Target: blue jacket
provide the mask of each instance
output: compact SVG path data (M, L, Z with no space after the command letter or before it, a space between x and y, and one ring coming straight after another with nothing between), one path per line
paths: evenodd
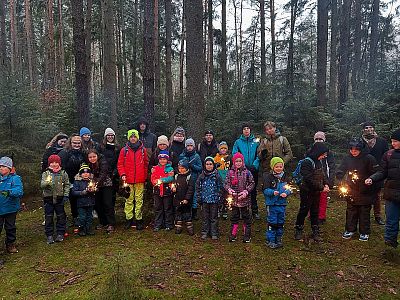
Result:
M233 147L232 154L233 155L238 152L240 152L244 157L246 167L250 170L254 169L257 170L259 169L259 165L260 163L259 159L257 155L257 150L260 143L255 138L253 134L252 134L247 138L242 135L241 134L240 138L236 140Z
M285 193L289 196L292 192L286 187L288 180L285 172L281 178L277 177L271 173L266 173L268 174L264 174L263 183L263 191L265 198L265 205L267 206L276 205L283 206L287 205L287 197L285 198L281 197L280 194ZM275 190L279 192L279 195L274 195Z
M194 150L191 152L187 152L187 150L185 148L184 151L180 154L179 159L180 160L187 158L189 162L189 167L191 171L193 180L196 182L197 179L199 174L202 172L203 167L201 159L198 153Z
M217 170L214 170L210 175L204 172L199 176L196 183L196 187L195 192L197 196L197 200L199 204L207 203L210 204L219 204L221 200L221 197L223 189L223 182Z
M78 208L83 207L94 206L95 204L95 193L91 192L90 193L86 191L86 189L89 183L89 180L83 180L78 174L73 184L72 191L72 195L76 197L77 197L77 206Z
M23 195L23 186L22 182L21 177L15 174L10 174L6 176L0 176L0 215L4 215L6 214L18 212L20 208L20 200Z

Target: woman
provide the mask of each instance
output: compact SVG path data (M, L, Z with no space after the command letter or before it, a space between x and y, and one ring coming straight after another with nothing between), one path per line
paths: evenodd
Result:
M58 155L59 152L62 151L67 141L68 137L67 135L61 132L60 132L52 138L50 142L46 145L46 150L43 156L41 168L42 168L42 173L47 170L48 164L48 159L51 155L56 154Z

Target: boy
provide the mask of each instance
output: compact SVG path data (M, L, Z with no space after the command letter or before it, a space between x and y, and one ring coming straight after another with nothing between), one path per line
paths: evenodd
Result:
M64 241L64 236L66 229L66 216L64 208L64 204L68 199L70 189L70 185L68 175L61 167L61 158L57 155L52 154L48 159L48 167L46 171L42 173L41 186L43 190L43 196L45 215L45 232L48 244L53 244L54 240L53 236L54 230L54 212L57 219L56 226L57 235L55 241L60 242Z
M20 200L23 195L23 185L20 176L10 172L13 168L13 162L11 158L5 156L5 157L0 158L0 234L4 226L6 237L5 243L7 252L11 254L18 253L18 251L15 245L16 237L16 215L20 208Z

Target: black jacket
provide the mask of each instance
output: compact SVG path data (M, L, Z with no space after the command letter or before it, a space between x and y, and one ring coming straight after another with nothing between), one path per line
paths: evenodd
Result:
M204 139L198 146L198 151L197 151L200 156L202 162L204 162L205 158L209 156L213 157L213 159L218 152L219 152L217 142L213 139L210 145Z
M388 143L386 140L378 136L377 138L376 136L376 142L375 144L371 149L366 142L363 137L363 140L364 143L366 151L373 156L378 164L380 163L385 152L386 152L389 150Z
M101 145L100 149L100 153L103 155L107 162L110 171L110 175L116 174L117 170L117 164L119 156L120 150L121 150L119 146L108 144L104 145Z
M79 171L80 165L85 162L85 157L84 153L80 150L71 149L69 150L63 149L65 150L60 151L58 155L60 156L62 163L62 167L67 173L69 177L70 183L73 183L75 175L77 175Z
M157 144L157 139L156 135L150 132L149 124L147 120L143 117L140 117L136 123L135 128L139 133L139 138L142 142L144 146L146 149L150 149L152 153L156 148ZM142 123L146 124L146 128L143 134L140 130L140 124Z
M172 156L171 163L172 161L172 166L176 172L177 170L179 161L179 157L185 148L185 146L184 142L181 142L173 141L170 146L169 151L170 156Z
M112 182L107 161L103 156L99 156L96 164L89 163L89 165L93 173L93 180L97 183L99 188L107 186L112 186Z
M188 200L188 204L187 204L190 208L192 205L192 200L194 193L194 188L195 184L190 172L186 174L176 174L174 183L176 184L176 192L174 196L173 205L175 206L179 206L181 205L181 201L186 200ZM190 176L189 178L187 177Z
M77 197L77 207L83 207L94 206L95 204L95 194L93 193L86 192L86 189L89 183L89 180L84 180L79 176L76 177L78 178L74 181L72 191L72 195L76 197Z
M314 163L314 165L309 159L305 159L301 165L300 172L303 179L300 186L300 189L310 192L320 192L324 189L324 185L328 183L326 175L324 173L322 163L318 159L321 155L325 153L329 153L329 149L327 147L324 143L314 143L311 148L308 152L306 156L310 158Z
M61 147L56 143L51 146L52 147L47 148L43 156L42 161L41 170L42 168L42 173L46 171L48 167L48 158L52 155L54 154L57 155L63 150L63 147Z

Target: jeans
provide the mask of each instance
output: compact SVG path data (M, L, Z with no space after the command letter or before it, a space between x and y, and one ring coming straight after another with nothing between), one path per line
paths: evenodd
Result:
M79 207L78 209L79 219L79 224L81 228L85 231L89 231L91 228L93 221L93 215L92 217L93 210L93 206L87 206L83 207Z
M400 211L400 202L386 201L385 205L386 221L384 238L386 242L387 241L397 242L397 239L399 231Z
M173 203L172 205L173 200L172 196L164 196L162 197L158 195L153 195L154 201L154 212L155 216L154 227L157 228L161 228L164 224L165 228L172 228L174 227L173 216Z

